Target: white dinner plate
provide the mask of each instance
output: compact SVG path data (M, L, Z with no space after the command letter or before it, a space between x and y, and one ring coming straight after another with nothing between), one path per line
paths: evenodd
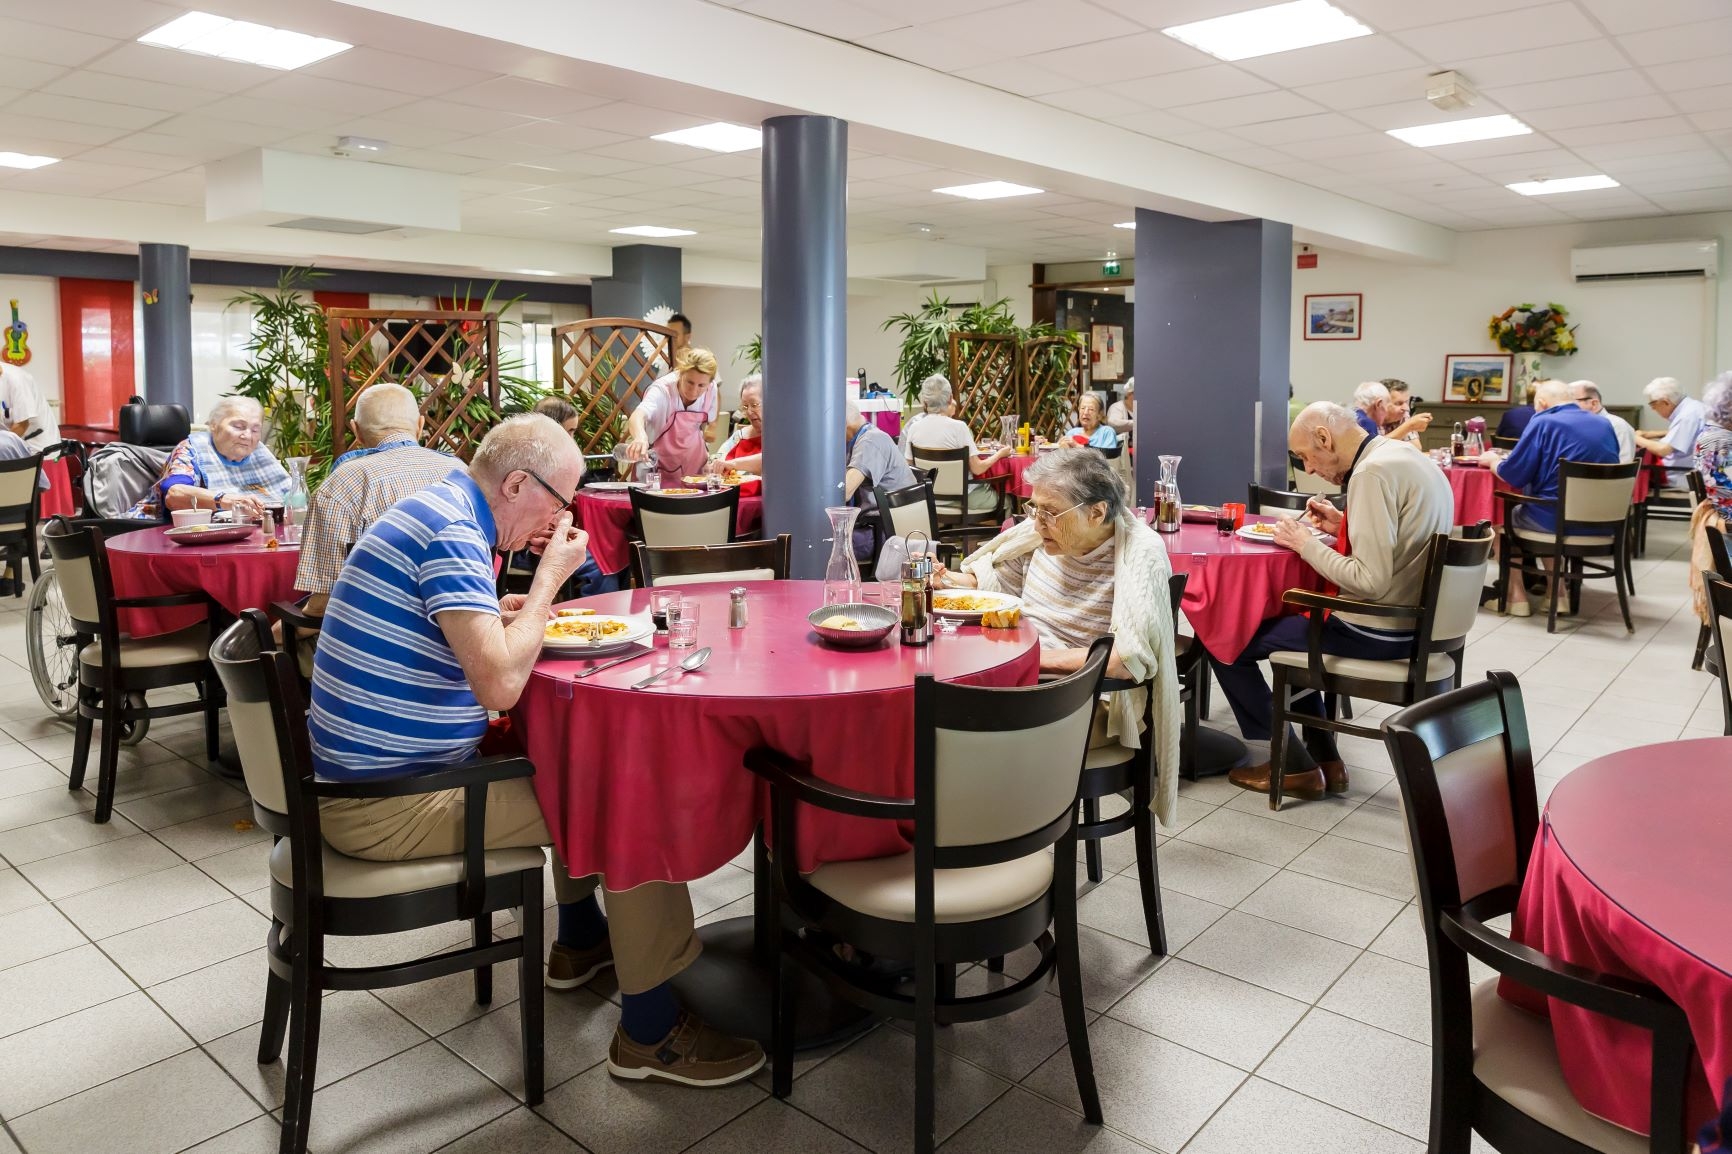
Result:
M1235 536L1261 544L1278 547L1272 534L1255 532L1252 525L1247 525L1236 531ZM1325 535L1322 531L1313 526L1300 522L1301 526L1317 538ZM1273 528L1274 522L1266 522L1269 526Z
M642 483L622 481L601 481L584 486L584 489L595 492L623 492L635 488L643 488Z
M648 617L630 617L595 614L570 619L588 621L623 621L628 627L626 632L600 642L590 642L576 638L556 640L544 637L544 651L565 658L599 656L617 653L652 636L655 627Z
M972 623L978 623L985 612L1006 610L1021 607L1020 598L1000 593L986 593L965 589L934 590L933 611L935 615ZM970 610L946 608L943 603L946 597L963 596L995 599L991 609L978 609Z

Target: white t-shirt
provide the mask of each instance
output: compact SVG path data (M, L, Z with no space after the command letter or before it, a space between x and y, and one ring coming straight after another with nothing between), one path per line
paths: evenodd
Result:
M61 437L58 424L33 375L20 366L0 363L0 405L4 406L7 425L28 422L24 435L31 452L44 452L60 442Z
M686 407L678 395L678 374L670 373L657 379L646 393L637 410L643 414L645 431L652 446L666 429L674 414L679 411L700 412L704 423L709 424L716 420L718 409L718 391L716 382L712 382L696 402Z
M1630 463L1636 459L1637 449L1633 427L1624 418L1603 409L1600 414L1612 425L1617 440L1619 452L1619 463Z
M923 413L912 419L904 430L903 449L905 458L911 461L913 448L946 450L966 447L973 454L979 453L974 437L967 425L959 420L939 413Z

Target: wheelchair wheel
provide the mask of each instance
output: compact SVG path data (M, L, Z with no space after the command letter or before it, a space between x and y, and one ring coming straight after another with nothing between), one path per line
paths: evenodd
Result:
M49 710L62 719L71 720L77 713L79 668L78 639L60 592L56 574L50 569L34 584L26 614L26 637L29 666L38 695Z
M143 741L149 730L150 718L141 718L136 720L123 723L120 743L124 746L134 746ZM132 692L129 696L129 704L135 707L142 707L145 703L145 694Z

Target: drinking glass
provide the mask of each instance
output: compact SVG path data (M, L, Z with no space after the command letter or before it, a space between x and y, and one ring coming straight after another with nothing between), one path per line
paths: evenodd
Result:
M1234 513L1230 507L1223 506L1217 511L1216 524L1219 537L1230 537L1236 529Z
M697 629L700 615L700 604L682 600L668 607L668 625L669 647L675 649L689 649L695 645Z
M958 630L961 624L960 619L951 616L937 615L936 622L939 633L943 635L954 635Z
M669 608L680 604L682 599L681 594L675 590L651 589L649 597L652 621L657 635L664 636L669 633Z
M1224 510L1231 513L1233 520L1233 526L1235 530L1243 528L1245 524L1246 504L1239 502L1228 502L1223 505Z

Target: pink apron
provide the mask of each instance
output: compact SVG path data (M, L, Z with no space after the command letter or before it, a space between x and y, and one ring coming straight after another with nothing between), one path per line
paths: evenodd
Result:
M652 443L663 478L675 478L670 484L679 485L684 476L701 474L708 459L708 450L703 431L708 413L701 398L696 404L701 407L687 408L679 395L677 381L657 386L667 390L673 409L673 416L663 431ZM642 470L647 480L647 470Z

